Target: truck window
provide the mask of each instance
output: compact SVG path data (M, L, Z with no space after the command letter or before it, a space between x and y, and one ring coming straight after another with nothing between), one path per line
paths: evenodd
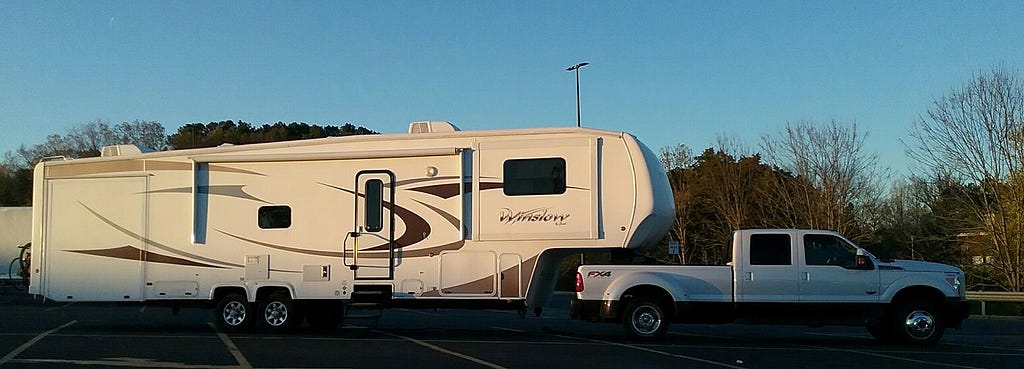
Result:
M790 234L752 234L750 240L750 245L749 250L750 254L749 259L750 265L792 265L791 258L792 252Z
M856 268L856 249L841 239L832 235L821 235L809 234L804 236L804 251L806 264L810 266L838 266L851 269Z
M539 158L537 159L518 159L506 160L503 164L503 188L505 196L540 195L554 195L566 193L566 162L564 158Z

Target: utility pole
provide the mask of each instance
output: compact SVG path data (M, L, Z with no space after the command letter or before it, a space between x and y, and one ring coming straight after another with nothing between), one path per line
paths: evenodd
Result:
M579 71L579 69L590 64L587 62L582 62L575 65L571 66L566 69L568 71L575 71L576 77L576 91L577 113L577 126L581 127L580 97Z

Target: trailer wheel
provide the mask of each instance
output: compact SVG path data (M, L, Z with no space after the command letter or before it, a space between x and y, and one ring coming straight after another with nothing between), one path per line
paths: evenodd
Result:
M247 300L245 295L237 293L231 293L225 295L219 299L216 306L215 317L216 324L221 331L230 332L239 332L247 330L252 324L253 320L253 312L252 305Z
M297 325L302 319L296 306L291 298L285 293L276 292L270 294L259 303L260 324L262 328L272 332L281 332L289 330Z
M633 300L628 304L623 314L623 322L624 328L627 334L642 339L650 339L664 336L669 327L670 323L664 308L655 300L641 297Z
M933 304L917 301L911 301L898 306L892 316L891 327L894 336L900 343L915 345L932 345L938 342L942 335L945 328L943 318L938 309Z

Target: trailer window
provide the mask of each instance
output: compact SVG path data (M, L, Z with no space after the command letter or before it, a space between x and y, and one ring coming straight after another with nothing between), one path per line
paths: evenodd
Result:
M383 182L377 178L366 181L364 194L366 198L365 215L365 221L366 231L371 232L380 232L383 228Z
M291 223L291 210L289 206L263 206L258 209L258 224L261 229L272 229L289 228Z
M505 161L503 165L503 175L504 181L503 186L504 194L508 196L535 195L553 195L566 193L566 163L564 158L540 158L538 159L517 159Z
M790 237L788 234L752 234L750 240L750 244L749 251L750 255L749 259L750 265L792 265L791 258L792 253Z

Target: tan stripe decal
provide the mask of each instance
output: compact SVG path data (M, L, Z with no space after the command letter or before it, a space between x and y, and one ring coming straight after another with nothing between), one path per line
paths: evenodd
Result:
M147 245L175 254L204 262L217 265L236 267L243 267L243 265L239 264L225 262L212 259L193 254L187 253L169 246L162 244L146 238L123 227L104 217L83 203L79 202L84 208L102 221L115 229L132 238L140 241Z
M213 268L224 269L224 267L200 263L180 258L150 252L128 245L120 247L107 249L91 250L64 250L69 252L90 255L113 258L128 260L143 261L156 263L167 264Z

